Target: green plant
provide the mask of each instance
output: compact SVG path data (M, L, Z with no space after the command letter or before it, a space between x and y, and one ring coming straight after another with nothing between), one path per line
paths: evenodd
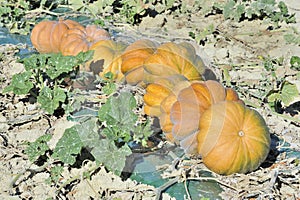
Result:
M292 69L299 71L300 71L300 57L296 56L292 56L290 60L291 68Z
M85 13L89 13L96 17L97 14L104 13L108 13L112 12L113 8L113 4L115 0L99 0L93 1L91 4L89 1L79 0L69 0L68 3L69 6L74 10L81 11L79 12Z
M76 75L79 65L84 63L92 57L92 52L88 52L86 53L81 53L77 56L63 56L60 54L35 54L21 60L19 61L24 64L25 71L18 74L13 75L11 83L3 90L4 93L11 92L19 95L22 94L30 94L35 97L37 101L46 112L52 115L56 109L66 100L68 91L66 80L72 76Z
M136 23L136 19L135 19L137 15L141 15L145 14L146 10L147 7L145 3L148 1L142 0L121 0L120 3L122 6L118 9L120 10L120 14L121 16L125 16L127 21L128 22L132 24Z
M289 33L284 35L284 40L285 38L286 43L291 44L293 44L300 45L300 36L298 32L296 31L293 32L295 33Z
M19 0L15 1L13 0L10 0L6 1L1 1L0 4L0 27L4 27L8 28L12 33L29 34L30 26L27 20L25 20L26 12L31 9L29 2L25 0Z
M281 1L278 3L274 0L262 0L252 1L250 0L242 1L229 0L223 3L218 3L218 2L214 4L215 9L221 10L225 19L231 19L237 21L239 21L245 18L248 19L263 18L267 18L271 21L275 23L283 22L290 23L295 23L295 14L289 14L288 9L285 3Z
M299 92L296 83L289 81L287 77L282 77L277 74L277 70L284 67L285 61L283 57L278 58L262 57L263 62L263 66L267 72L271 75L269 77L264 85L261 98L266 99L269 105L275 112L280 112L281 107L287 107L293 103L297 100L299 96ZM292 69L297 70L297 66L299 65L300 61L299 56L292 56L289 61ZM267 76L269 75L264 75Z
M33 1L29 0L8 0L0 2L0 27L5 27L12 33L27 35L30 31L31 25L37 22L35 21L40 20L40 17L44 18L45 13L52 16L58 16L58 13L50 11L55 8L60 4L65 3L64 0L58 0L54 1L42 0Z
M106 78L101 81L105 84L102 88L102 92L103 90L104 94L109 95L115 92L116 90L116 85L114 81L113 82L114 78L114 74L111 72L107 72L108 73L104 74L104 77L104 78Z
M300 93L298 90L296 85L287 81L284 81L280 83L278 88L273 88L275 89L271 90L267 96L267 100L268 100L270 106L276 110L276 103L282 103L282 106L287 107L297 99L299 99L299 95Z
M189 36L194 39L195 39L195 40L198 44L207 39L207 36L211 35L215 30L215 28L213 24L211 24L209 25L202 30L200 30L200 31L196 29L196 30L189 32Z
M125 165L126 157L132 153L130 146L131 143L140 143L143 147L147 145L148 138L152 133L149 121L139 123L137 114L133 113L136 106L136 101L132 94L127 92L122 92L117 96L112 96L108 98L106 103L101 106L98 112L98 116L92 116L78 124L66 129L64 133L56 144L54 149L48 153L48 160L60 161L65 164L72 165L76 162L76 159L80 154L83 148L89 149L92 155L98 163L103 165L116 174L120 175ZM46 135L37 139L35 142L29 143L25 152L32 162L36 161L40 156L44 155L46 151L50 150L47 142L51 139L51 135ZM52 179L58 176L57 172L60 172L61 168L59 167L52 172L56 174Z
M52 135L48 134L41 136L33 142L30 143L29 141L27 144L27 146L24 152L28 155L29 160L32 162L36 161L39 157L43 155L50 149L47 143L48 142L49 142L52 137Z

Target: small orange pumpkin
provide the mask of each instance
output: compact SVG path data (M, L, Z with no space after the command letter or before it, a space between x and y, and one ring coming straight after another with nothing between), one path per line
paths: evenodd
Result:
M124 76L122 72L121 71L121 66L122 60L121 55L124 50L126 47L126 45L122 43L113 41L111 40L101 40L91 46L90 49L94 51L93 57L91 61L87 63L86 64L86 70L94 72L94 73L100 75L98 76L104 77L105 74L109 72L113 73L113 79L120 81L122 80Z
M204 164L211 170L219 174L223 174L227 175L235 173L246 173L254 170L260 166L267 156L270 148L270 135L264 120L259 113L238 102L230 101L224 101L213 105L202 114L199 125L199 132L197 137L198 141L198 153L202 155Z
M164 78L158 79L153 83L148 85L146 88L146 92L143 98L145 103L144 108L145 115L146 114L152 116L159 117L161 114L161 104L166 97L172 93L173 93L179 89L179 85L187 84L187 79L181 75L176 74L176 75Z
M157 43L147 39L141 39L143 40L138 40L127 47L123 54L122 55L122 73L125 74L125 78L127 83L131 85L138 85L145 86L143 82L144 78L144 70L143 66L145 61L156 51L158 45Z
M109 40L110 36L108 32L103 29L99 28L95 25L88 25L86 28L82 27L77 27L67 30L61 39L60 50L63 55L76 55L80 52L84 52L88 51L93 44L99 41L104 40Z
M41 53L58 53L60 49L60 43L63 36L66 32L68 30L77 27L84 28L78 22L71 20L65 20L59 19L59 21L43 21L34 26L34 27L31 33L31 41L34 47Z
M154 54L149 57L144 63L144 69L145 71L144 76L144 80L147 84L154 82L155 79L163 77L167 77L171 75L177 74L181 74L189 80L202 80L202 76L206 69L200 57L196 53L194 47L190 44L185 42L177 44L172 42L168 42L163 44L158 47Z

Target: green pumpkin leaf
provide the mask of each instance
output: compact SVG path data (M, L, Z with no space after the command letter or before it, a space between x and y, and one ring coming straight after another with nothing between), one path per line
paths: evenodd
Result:
M78 133L77 128L78 127L74 126L73 127L66 129L62 137L61 137L57 143L52 156L54 158L56 158L66 164L71 164L71 165L75 163L77 155L80 153L83 146L83 143L79 134Z
M113 141L106 139L102 139L104 140L99 141L99 143L91 152L97 162L101 163L106 166L106 167L117 175L120 175L125 165L126 157L127 156L128 156L132 153L130 149L127 144L124 145L120 148L116 147Z
M131 132L135 125L137 120L137 115L132 111L136 106L136 101L132 94L128 92L122 92L118 97L111 96L103 106L99 110L98 115L100 122L105 122L106 126L101 133L106 137L112 140L120 142L122 141L126 142L130 141L131 137Z
M15 94L19 95L23 94L27 94L33 87L34 86L32 82L31 83L30 79L33 74L29 71L27 71L22 73L13 75L10 85L4 88L3 93L6 93L11 91Z
M118 126L126 128L134 126L135 122L137 121L137 117L133 110L136 106L136 101L132 94L128 92L122 92L118 97L114 97L114 96L110 97L107 101L99 110L98 114L100 121L105 122L109 125L118 125Z
M60 102L64 102L66 98L66 95L64 90L60 88L56 87L52 90L52 89L48 87L44 87L37 98L37 102L41 105L42 108L50 114L53 114L55 110L59 107Z
M57 56L53 56L49 58L48 63L49 66L46 72L48 76L52 79L54 79L58 77L60 75L64 73L67 73L73 70L77 63L76 62L76 58L72 56L62 56L61 54L57 54ZM52 66L54 67L51 67Z
M37 157L39 157L45 154L46 151L49 150L49 145L48 147L47 143L52 137L52 135L48 134L44 135L43 135L37 139L33 142L29 143L24 152L28 157L31 162L33 162L39 158Z
M79 125L77 125L74 127L76 130L78 134L81 141L85 147L93 148L98 146L99 145L100 137L98 131L97 118L92 118L84 122Z
M287 81L285 81L282 86L280 90L275 92L270 93L267 98L268 98L268 102L272 104L277 100L282 102L284 106L288 106L297 100L300 100L300 94L298 90L296 85L291 83Z
M47 64L47 58L52 54L34 54L21 60L19 61L24 64L24 66L27 71L37 69L41 69L45 68L46 62Z
M299 71L300 71L300 57L296 56L292 56L290 60L291 68L292 69Z
M281 97L282 103L286 106L288 106L300 95L296 85L288 82L285 82L282 88L281 93Z

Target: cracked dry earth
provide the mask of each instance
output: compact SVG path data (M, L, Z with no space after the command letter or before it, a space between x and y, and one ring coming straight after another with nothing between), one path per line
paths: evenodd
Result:
M259 92L271 78L270 72L264 69L261 57L284 58L283 66L277 69L275 73L279 77L283 77L296 84L300 92L300 82L297 78L296 72L290 69L289 58L294 55L300 55L300 45L287 44L283 35L292 31L291 26L300 31L300 6L297 0L286 2L290 10L297 13L298 23L290 25L282 24L280 28L273 31L267 28L271 26L268 22L257 20L240 22L224 21L221 15L213 15L206 17L196 15L187 17L167 15L144 19L140 25L134 27L123 24L111 24L109 28L117 33L115 39L130 42L142 38L150 38L160 42L171 41L188 41L192 42L208 67L212 69L221 82L236 89L243 100L259 112L264 117L272 135L272 149L266 162L257 170L248 174L238 174L227 176L214 175L214 180L218 182L223 190L219 197L223 199L300 199L300 113L299 98L289 109L285 108L281 114L275 114L262 99ZM65 167L61 178L66 180L78 177L75 181L60 189L60 185L47 184L46 181L50 174L48 170L51 166L41 169L38 165L32 164L24 153L27 141L31 142L47 132L53 134L54 138L49 145L54 145L65 129L72 126L73 122L67 121L65 117L56 118L45 115L36 103L31 103L31 99L26 96L20 96L0 93L0 112L0 184L0 199L45 199L49 198L60 199L155 199L157 192L153 186L140 183L129 179L125 181L109 172L104 167L100 167L89 180L80 177L84 171L96 165L91 161L84 161L81 168L73 168ZM32 47L24 44L14 45L13 44L0 45L0 91L10 82L12 75L22 71L24 66L17 62L20 49ZM189 178L202 179L197 174L197 170L205 168L201 162L192 158L187 161L181 160L177 169L171 169L166 165L163 177L178 177L189 165L191 172ZM194 27L205 27L211 23L215 25L216 31L207 37L203 44L197 44L190 39L188 32ZM162 199L173 199L168 193L162 193ZM182 194L182 199L188 198L187 194Z

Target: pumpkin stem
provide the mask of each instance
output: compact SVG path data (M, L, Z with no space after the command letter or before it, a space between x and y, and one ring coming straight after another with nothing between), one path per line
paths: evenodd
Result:
M242 130L238 132L238 134L241 138L242 137L245 135L243 131Z

